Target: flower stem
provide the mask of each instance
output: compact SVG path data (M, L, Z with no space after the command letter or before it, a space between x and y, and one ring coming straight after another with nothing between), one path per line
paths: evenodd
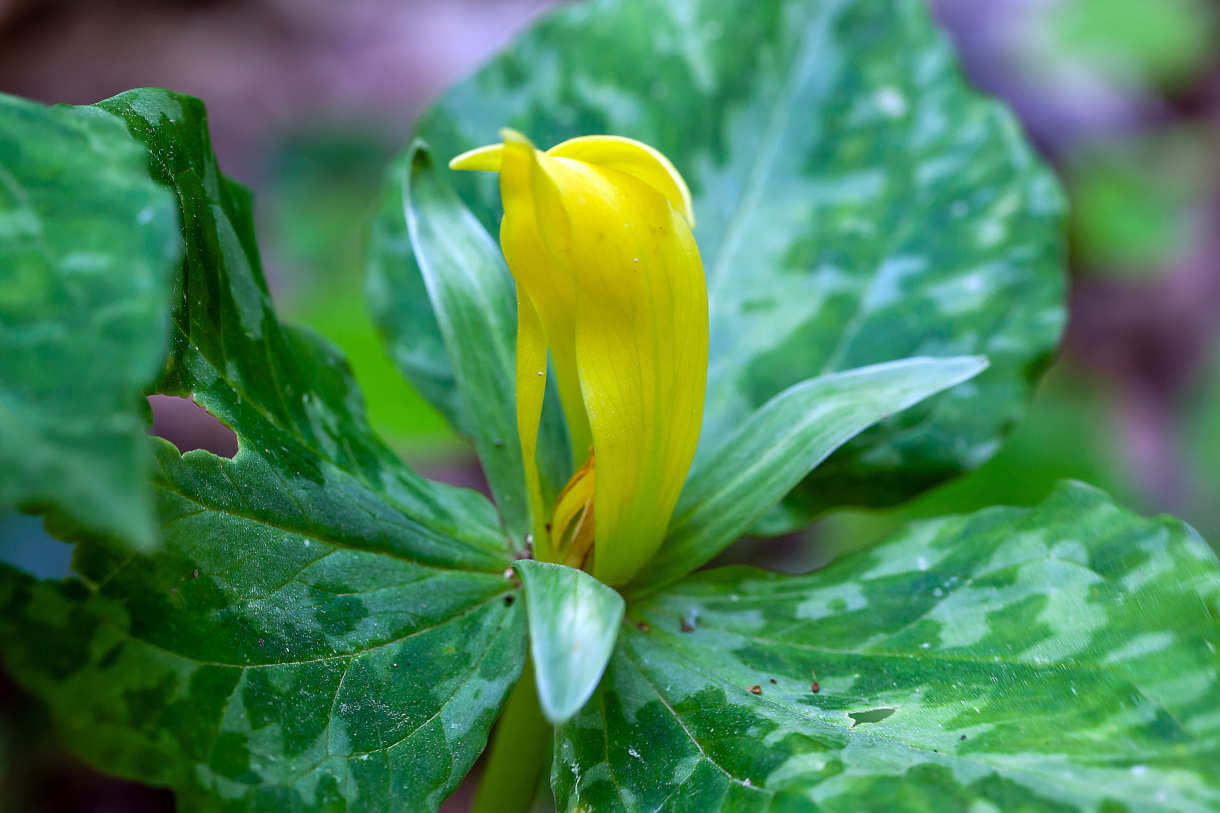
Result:
M528 811L533 801L544 770L549 763L552 729L542 715L536 692L532 662L527 660L520 679L510 696L493 734L486 765L471 809L472 813L512 813Z

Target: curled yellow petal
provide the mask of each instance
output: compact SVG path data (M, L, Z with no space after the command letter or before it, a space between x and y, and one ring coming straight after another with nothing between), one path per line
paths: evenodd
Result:
M594 461L594 456L591 452L588 460L574 475L558 496L552 520L551 532L558 559L568 566L580 568L586 564L594 539L594 500L596 480Z
M536 555L589 567L597 578L613 586L627 582L658 549L695 451L701 423L707 364L707 298L701 262L691 231L693 217L686 183L663 155L636 141L606 136L573 139L543 154L518 133L503 131L504 143L465 154L452 162L457 168L498 169L505 213L500 240L520 298L531 303L551 355L575 456L592 446L592 454L557 500L548 544L536 547ZM518 364L519 427L528 469L536 449L535 383L524 381ZM533 369L538 355L529 327L519 327L519 358L529 352Z
M696 225L690 191L681 175L667 158L651 146L621 136L593 135L574 138L561 143L545 151L548 156L563 157L620 171L633 176L653 187L665 197L673 208L683 215L692 229Z
M469 150L451 159L449 163L450 168L456 170L490 171L499 172L501 156L503 147L499 143Z

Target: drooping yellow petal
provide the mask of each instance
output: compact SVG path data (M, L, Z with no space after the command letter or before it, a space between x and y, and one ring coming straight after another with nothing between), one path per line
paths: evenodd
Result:
M641 142L620 136L602 135L589 135L567 140L547 150L545 155L567 158L620 171L633 176L654 188L667 199L672 207L683 215L692 229L696 225L690 191L681 175L669 160L657 150Z

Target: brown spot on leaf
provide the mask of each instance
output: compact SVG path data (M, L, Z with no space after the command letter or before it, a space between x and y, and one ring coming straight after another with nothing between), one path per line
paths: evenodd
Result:
M757 684L750 687L749 690L752 694L759 695L762 693L762 689L760 685Z

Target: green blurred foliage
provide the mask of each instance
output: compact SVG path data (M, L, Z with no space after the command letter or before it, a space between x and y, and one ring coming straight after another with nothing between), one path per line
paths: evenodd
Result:
M367 134L348 129L309 128L289 134L274 147L262 206L263 222L276 266L286 270L276 296L286 320L310 326L341 347L364 394L371 426L400 452L417 459L452 457L463 447L442 417L412 389L393 365L371 318L365 301L362 264L366 233L384 170L394 145L385 141L387 128L370 127Z
M1071 199L1071 238L1075 257L1084 270L1143 277L1163 273L1189 246L1198 226L1195 214L1207 192L1216 134L1205 127L1183 126L1083 146L1072 155L1065 170Z
M1157 85L1172 86L1185 81L1215 53L1218 14L1211 0L1066 0L1050 7L1049 30L1054 50L1083 60L1101 71Z

